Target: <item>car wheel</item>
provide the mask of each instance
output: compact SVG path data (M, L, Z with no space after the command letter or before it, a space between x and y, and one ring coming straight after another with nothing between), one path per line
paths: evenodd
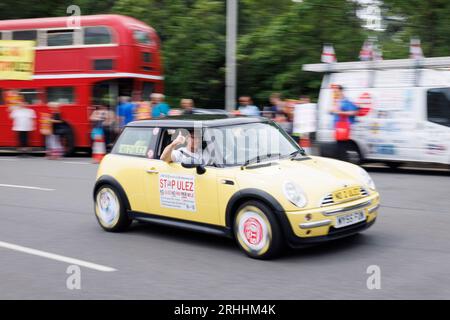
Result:
M96 191L95 198L95 215L100 225L104 230L112 232L118 232L126 230L132 221L128 216L120 195L117 191L117 189L110 185L103 185Z
M272 210L262 203L258 201L248 201L240 206L236 213L234 221L234 235L239 246L249 257L257 259L270 259L279 255L284 247L283 237L278 222L272 214Z

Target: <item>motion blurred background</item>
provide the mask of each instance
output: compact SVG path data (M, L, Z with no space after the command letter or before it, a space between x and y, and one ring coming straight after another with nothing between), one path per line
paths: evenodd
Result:
M415 36L420 39L425 57L447 56L450 51L450 2L445 0L387 0L383 1L369 0L350 1L342 0L239 0L237 64L237 95L251 95L258 106L266 103L271 92L281 92L283 96L296 98L302 95L310 95L313 99L318 96L322 75L301 71L303 64L319 62L323 44L332 42L338 61L357 61L362 43L370 36L376 37L384 59L408 58L410 39ZM165 79L165 92L169 104L177 104L181 97L195 97L197 105L213 108L224 107L225 70L226 2L209 0L111 0L107 1L87 0L42 0L37 2L5 0L0 3L0 20L38 17L67 16L67 6L74 4L80 6L82 15L106 13L117 13L134 17L152 26L158 33L162 41Z

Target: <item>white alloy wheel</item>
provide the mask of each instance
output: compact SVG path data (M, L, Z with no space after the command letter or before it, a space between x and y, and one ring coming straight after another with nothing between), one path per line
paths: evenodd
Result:
M96 197L95 210L96 215L100 224L106 229L110 229L114 228L117 224L119 220L121 211L119 198L114 190L106 186L101 188L97 193Z

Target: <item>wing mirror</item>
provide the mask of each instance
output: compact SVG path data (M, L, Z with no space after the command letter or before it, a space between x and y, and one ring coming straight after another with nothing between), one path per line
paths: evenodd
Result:
M185 168L189 169L196 168L196 173L200 175L204 174L206 172L206 168L203 165L199 164L181 163L182 167Z

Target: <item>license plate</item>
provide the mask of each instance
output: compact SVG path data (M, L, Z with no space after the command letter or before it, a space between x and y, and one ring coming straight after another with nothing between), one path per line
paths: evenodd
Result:
M359 222L364 221L365 219L364 211L357 211L355 212L354 212L342 215L336 217L336 223L334 227L336 228L340 228L355 224Z
M335 192L332 194L333 200L336 204L337 203L361 196L361 192L360 187L352 187L344 189Z

